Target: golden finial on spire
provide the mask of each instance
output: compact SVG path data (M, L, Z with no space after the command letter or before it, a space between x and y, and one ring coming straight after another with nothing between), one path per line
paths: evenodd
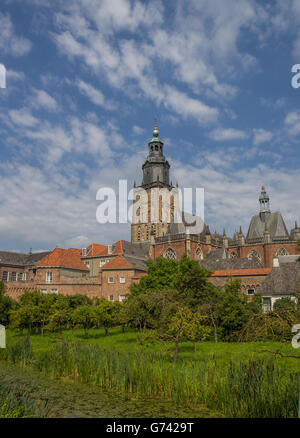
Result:
M155 123L154 129L153 131L153 135L154 137L158 137L159 133L157 126L157 117L156 115L154 119Z

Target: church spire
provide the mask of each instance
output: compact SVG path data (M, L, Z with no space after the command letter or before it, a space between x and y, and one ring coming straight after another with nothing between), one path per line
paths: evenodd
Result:
M163 153L163 149L164 143L160 140L159 135L159 131L157 125L157 120L155 117L155 124L153 132L153 137L148 144L149 152L144 164L143 165L143 180L142 184L143 188L152 186L161 187L161 186L170 187L169 178L169 170L170 166Z
M260 212L262 213L266 212L270 212L269 203L269 197L265 189L264 184L261 188L261 193L259 198L260 206Z

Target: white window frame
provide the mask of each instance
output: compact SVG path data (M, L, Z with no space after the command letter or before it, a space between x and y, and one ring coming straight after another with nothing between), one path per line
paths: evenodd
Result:
M53 275L52 271L47 271L46 274L46 283L48 284L52 283L53 279Z
M119 301L122 302L126 299L126 296L124 295L119 295Z
M125 277L120 277L120 283L124 284L125 282L126 284L126 280Z
M114 277L108 277L108 283L113 284L114 282Z
M58 294L58 289L52 289L49 291L53 294Z

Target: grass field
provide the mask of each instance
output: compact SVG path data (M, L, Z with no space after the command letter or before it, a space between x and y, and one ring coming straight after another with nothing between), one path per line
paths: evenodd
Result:
M251 359L270 358L279 365L283 372L300 372L300 353L300 349L294 349L289 342L285 343L269 341L265 342L244 342L238 343L234 342L230 343L226 342L198 342L196 352L194 352L194 344L190 342L185 342L180 344L179 353L179 361L195 360L200 361L208 360L213 358L221 366L228 364L231 360L236 361ZM166 346L158 342L142 344L139 342L140 338L139 333L133 329L128 329L123 334L121 328L112 328L106 337L103 329L91 329L89 339L84 338L84 329L67 330L63 332L63 336L66 341L75 342L81 342L85 344L98 345L105 349L130 353L140 351L149 353L154 352L167 354ZM44 336L38 335L31 333L30 336L34 354L35 353L47 351L57 344L61 339L61 334L45 332ZM14 344L22 336L16 331L7 330L7 346ZM298 356L299 358L283 358L278 355L260 352L262 350L278 351L285 355L291 355ZM170 342L167 346L171 353L175 346Z
M24 370L29 368L48 376L68 380L72 382L97 387L100 392L112 391L124 396L135 397L143 402L151 398L163 403L169 401L186 408L198 410L200 416L214 416L245 417L297 417L300 380L300 352L288 343L271 342L243 343L206 342L198 343L194 352L194 344L187 342L180 345L178 362L173 364L171 358L174 345L170 343L166 346L158 342L141 344L139 333L129 328L124 334L120 328L114 328L106 337L103 330L91 330L89 339L85 339L83 330L66 330L62 335L47 333L42 335L31 334L30 340L8 329L7 336L7 349L1 352L0 358L5 359L16 365L24 365ZM282 357L261 350L266 350L296 357Z

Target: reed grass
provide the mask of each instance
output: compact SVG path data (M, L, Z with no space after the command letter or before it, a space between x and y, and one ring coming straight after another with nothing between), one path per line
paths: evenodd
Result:
M141 352L126 353L104 349L99 346L80 343L61 342L55 345L53 349L33 356L29 340L27 337L23 342L7 349L6 360L32 366L36 369L50 376L70 377L80 382L95 384L105 390L113 390L123 393L133 394L137 397L159 397L165 399L172 400L180 405L190 406L196 404L203 404L212 409L221 411L228 417L284 418L297 416L299 387L300 381L298 374L283 374L279 367L271 359L250 359L246 361L236 361L220 366L215 358L201 361L185 361L175 364L167 360L162 354Z

